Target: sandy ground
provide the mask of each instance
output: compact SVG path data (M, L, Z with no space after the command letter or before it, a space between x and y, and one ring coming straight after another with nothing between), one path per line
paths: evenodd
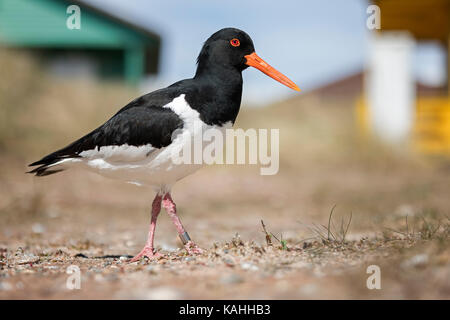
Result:
M0 298L120 299L125 298L148 299L234 299L268 299L427 298L450 298L450 253L448 247L448 217L425 213L415 214L413 207L401 206L388 217L377 216L370 218L362 212L354 212L345 241L341 240L340 223L343 218L345 229L350 216L337 205L332 221L330 241L326 227L332 203L316 201L322 192L320 184L297 188L291 175L282 174L269 178L260 176L249 168L206 168L180 183L173 192L182 219L191 236L206 252L200 256L189 256L182 250L174 228L164 211L160 216L156 234L156 244L164 257L155 261L144 260L130 264L126 262L126 256L136 254L145 242L150 205L153 195L149 190L103 178L97 175L75 170L41 179L22 174L20 165L2 175L2 210L0 230ZM367 267L375 264L381 269L381 289L367 289ZM71 290L66 287L68 266L79 266L82 288ZM261 225L261 218L272 235L272 245L268 244ZM6 197L5 193L14 194L16 198ZM423 221L430 224L429 234Z

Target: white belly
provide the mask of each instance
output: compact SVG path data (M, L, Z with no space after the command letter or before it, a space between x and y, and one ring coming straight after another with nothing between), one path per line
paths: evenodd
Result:
M116 154L123 152L119 149L131 148L128 146L124 147L116 146L112 156L106 157L102 157L91 159L83 159L82 163L88 169L104 176L121 180L138 185L151 186L159 190L169 190L172 185L177 181L196 171L202 167L204 163L195 164L193 158L194 152L194 143L202 142L201 135L207 130L212 128L219 129L225 137L225 130L231 126L231 122L221 127L204 125L200 126L186 126L176 138L172 142L169 146L159 149L154 149L148 152L144 159L135 157L136 161L122 161L117 158ZM175 160L173 155L182 155L182 151L190 148L191 152L190 161L181 162L178 156ZM145 154L144 147L133 147L136 154ZM203 142L201 150L203 155L203 150L208 143ZM130 156L130 149L128 152Z
M203 164L197 161L174 161L174 155L180 155L182 149L186 150L188 143L192 148L190 153L195 154L193 145L200 140L201 151L209 144L203 142L202 138L205 131L212 128L220 130L224 136L225 130L232 126L231 121L221 126L208 126L200 120L200 114L189 106L182 94L163 107L170 109L179 116L183 123L183 128L172 135L172 143L166 147L159 149L149 144L140 146L131 146L126 144L118 146L104 146L81 152L79 158L64 159L52 166L68 167L72 165L78 165L107 177L113 178L140 185L151 186L158 190L168 190L177 181L199 169Z

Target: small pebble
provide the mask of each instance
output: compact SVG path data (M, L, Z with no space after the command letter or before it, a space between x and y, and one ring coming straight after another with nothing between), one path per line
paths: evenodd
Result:
M58 266L54 266L50 265L48 266L44 266L43 268L52 270L56 270L60 268Z
M40 234L44 233L46 229L45 230L45 226L39 223L36 223L32 225L32 232L36 234Z
M315 294L319 291L319 287L315 284L311 283L308 283L308 284L301 286L299 290L300 293L307 296L311 296Z
M53 209L48 209L46 213L49 218L57 218L61 215L60 214L57 210Z
M145 268L145 269L148 273L152 274L156 274L157 273L157 269L152 265L150 265Z
M105 279L103 275L101 274L97 274L94 276L94 280L98 282L103 282Z
M132 247L136 244L131 240L127 240L125 244L127 247Z
M220 282L224 284L234 284L241 283L244 281L242 277L237 274L231 274L223 276L220 278Z
M155 300L175 300L180 299L183 297L182 293L178 290L174 288L170 287L164 287L166 286L162 287L158 287L153 289L146 292L145 297L146 299Z
M105 279L108 281L115 281L119 280L119 277L115 274L109 274L105 276Z
M258 271L259 269L256 265L249 263L242 263L241 266L242 269L247 270L254 271Z
M426 254L418 254L408 259L401 264L401 265L403 268L414 267L422 267L426 265L428 263L429 259L428 255Z
M164 242L161 246L161 249L165 251L171 252L175 252L179 250L179 248L169 245L165 243Z
M39 262L40 258L39 257L32 254L24 254L23 256L18 259L16 263L20 265L25 264L35 263Z
M234 263L231 259L227 258L223 258L223 262L228 266L234 266Z
M13 286L8 282L0 282L0 291L9 291L13 289Z

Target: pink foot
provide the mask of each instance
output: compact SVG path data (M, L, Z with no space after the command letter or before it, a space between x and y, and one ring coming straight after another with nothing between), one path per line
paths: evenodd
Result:
M141 258L146 257L150 259L156 259L163 256L158 252L154 252L154 249L150 247L144 247L141 252L134 257L130 260L129 259L129 263L135 262L140 260Z
M195 242L189 241L184 246L188 253L192 255L201 254L203 253L203 250L194 243Z

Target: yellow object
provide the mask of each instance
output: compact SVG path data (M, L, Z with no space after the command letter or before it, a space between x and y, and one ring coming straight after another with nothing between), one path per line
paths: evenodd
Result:
M356 102L355 114L359 129L360 129L361 133L365 136L369 135L371 130L369 110L366 103L365 98L361 95Z
M445 154L450 155L450 99L446 97L441 98L422 98L418 99L416 117L414 127L414 133L413 137L414 145L418 150L425 153L440 154Z
M446 97L422 97L417 99L416 104L416 111L412 135L412 139L413 147L421 153L437 155L450 155L450 98ZM356 103L356 118L361 131L365 135L369 134L371 130L370 125L370 115L369 110L364 98L360 97Z

